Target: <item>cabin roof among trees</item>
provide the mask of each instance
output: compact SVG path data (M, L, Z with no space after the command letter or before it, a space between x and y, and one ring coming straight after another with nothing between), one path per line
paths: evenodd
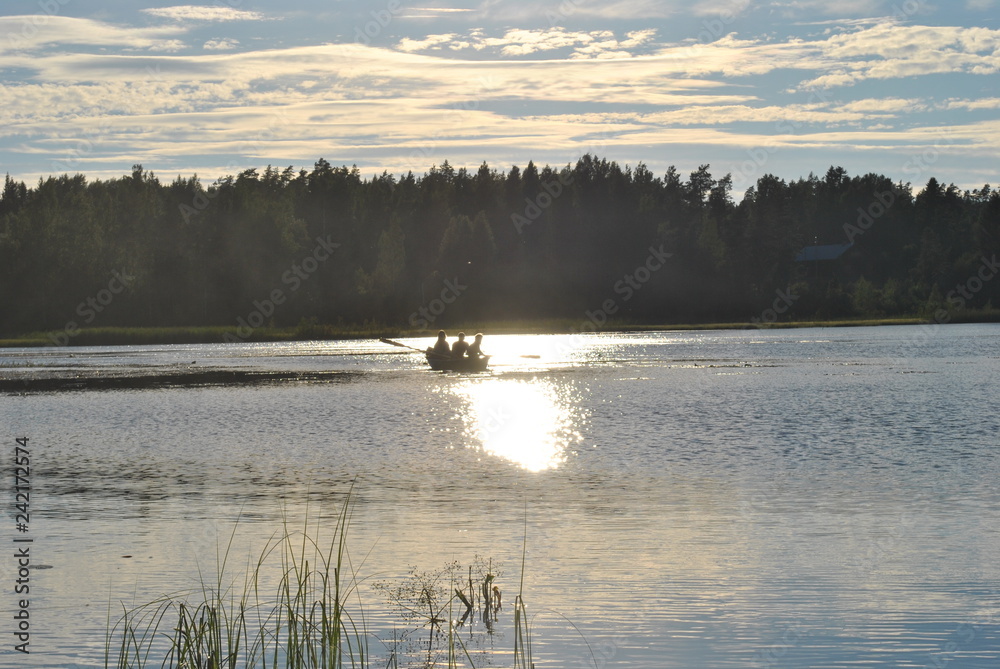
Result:
M819 245L804 247L798 254L795 259L796 262L821 261L824 260L835 260L841 257L847 250L853 246L853 243L844 243L842 244Z

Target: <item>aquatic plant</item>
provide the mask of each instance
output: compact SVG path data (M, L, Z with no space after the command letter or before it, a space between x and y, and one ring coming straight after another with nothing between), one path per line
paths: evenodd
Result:
M524 579L526 559L527 533L527 506L525 512L525 519L524 534L522 545L521 574L518 593L515 599L514 608L514 626L515 630L514 663L515 669L534 669L531 652L530 626L524 599Z
M350 494L337 515L332 537L322 543L318 526L310 529L308 517L300 529L291 528L286 518L280 530L268 540L255 563L248 563L241 590L233 587L227 574L238 520L225 546L216 549L216 574L207 581L199 565L200 588L192 592L167 595L131 608L125 606L119 619L112 624L110 603L105 648L105 669L142 669L149 667L176 669L362 669L374 665L368 642L376 638L367 628L358 587L361 582L348 557L347 535L351 520ZM491 636L503 602L497 579L502 573L491 560L478 557L467 569L455 562L434 573L412 570L403 582L374 584L413 628L392 641L407 641L424 629L429 631L420 666L475 667L474 652L458 633L464 628L473 640L471 625L478 619L484 624L486 634ZM530 635L523 595L523 553L521 588L515 599L515 668L531 669ZM279 580L271 597L263 596L268 562L280 558ZM395 642L387 663L377 665L398 669L401 657Z
M435 571L422 571L412 567L405 578L380 581L373 584L373 589L384 597L387 603L406 625L394 640L394 656L397 660L402 653L409 653L422 656L425 667L434 664L437 657L444 656L451 658L460 651L472 661L472 656L485 637L492 637L502 606L502 593L496 581L504 572L492 559L477 556L468 567L454 561ZM467 631L468 642L462 641L457 635L459 631Z
M217 551L215 579L208 583L202 576L199 599L194 605L177 593L125 610L120 619L107 630L105 668L141 669L150 665L175 669L234 669L238 668L335 669L367 666L369 656L368 637L362 615L356 620L348 612L348 600L356 594L357 581L355 573L347 569L346 537L351 517L349 499L340 510L332 538L324 547L308 528L308 516L302 530L294 530L285 522L279 537L271 536L255 565L245 573L242 592L236 592L228 583L226 574L236 526L224 551ZM262 598L261 591L265 563L276 552L281 560L280 578L273 598Z

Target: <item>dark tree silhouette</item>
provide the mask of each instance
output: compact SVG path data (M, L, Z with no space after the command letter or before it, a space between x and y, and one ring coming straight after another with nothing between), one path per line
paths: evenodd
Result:
M8 335L84 326L231 325L268 302L267 322L291 326L305 319L334 324L373 321L397 325L444 293L450 300L432 327L467 319L584 318L608 303L611 318L623 322L750 321L782 294L795 296L788 318L893 315L955 316L1000 303L995 256L1000 244L1000 194L988 185L967 193L932 178L918 190L875 173L852 177L840 166L793 181L765 174L735 202L730 175L715 177L706 163L683 179L674 166L658 177L642 163L630 168L589 154L566 166L457 169L445 161L422 174L363 176L356 167L335 167L321 158L310 169L248 169L205 185L195 175L165 183L139 165L119 179L88 181L82 174L47 177L31 188L7 175L0 198L0 333ZM803 247L851 244L837 258L796 262Z

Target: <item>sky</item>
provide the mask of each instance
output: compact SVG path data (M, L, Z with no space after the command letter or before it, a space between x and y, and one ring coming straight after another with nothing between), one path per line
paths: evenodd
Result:
M483 162L502 172L529 163L562 167L589 153L630 166L644 164L660 177L673 165L685 176L706 163L715 177L730 173L737 195L768 173L790 181L840 165L853 175L875 172L918 189L931 177L969 189L1000 182L1000 0L771 0L313 0L278 2L226 0L196 4L123 0L5 0L0 7L0 171L33 185L42 176L81 173L92 179L120 177L139 163L163 180L196 175L204 182L267 165L310 169L321 157L334 165L356 165L365 177L412 172L418 176L445 162L475 171Z

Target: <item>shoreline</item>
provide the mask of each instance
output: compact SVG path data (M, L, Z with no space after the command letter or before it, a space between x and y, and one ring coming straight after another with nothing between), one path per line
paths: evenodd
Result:
M528 334L570 334L580 332L698 331L715 330L756 330L834 327L864 327L933 324L934 320L918 317L886 317L882 318L854 318L763 323L737 322L693 323L631 323L610 321L600 327L593 327L591 322L565 319L484 322L476 324L443 325L449 331L486 332L493 335ZM52 333L36 332L0 339L0 349L19 348L35 348L60 345L69 347L90 346L195 344L209 344L233 341L233 328L221 326L175 327L106 327L80 330L64 344L57 344ZM346 326L311 325L304 328L259 328L248 337L237 340L251 343L301 341L346 340L434 336L438 328L420 330L373 324ZM1000 323L1000 309L954 315L944 324L981 323Z

